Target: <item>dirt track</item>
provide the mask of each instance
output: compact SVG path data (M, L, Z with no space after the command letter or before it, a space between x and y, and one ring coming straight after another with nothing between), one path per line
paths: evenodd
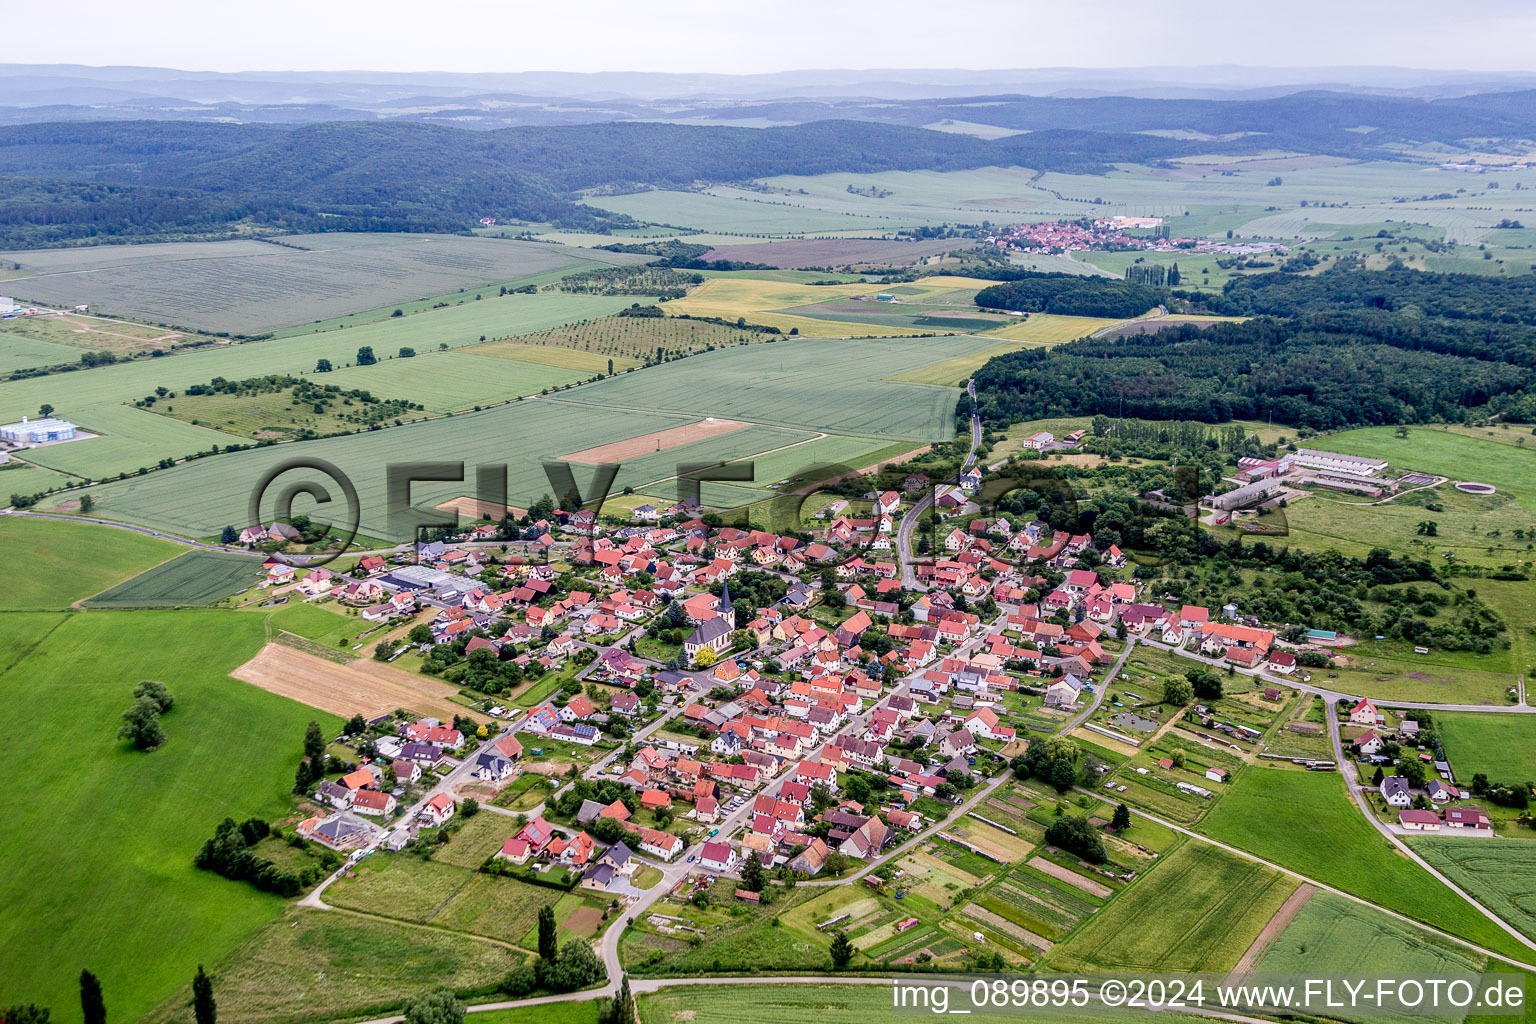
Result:
M593 465L623 461L742 429L752 425L746 422L723 419L711 418L583 450L562 456L564 460Z
M1262 956L1318 890L1310 884L1302 883L1276 912L1234 968L1234 974L1252 973Z
M445 698L456 693L456 687L369 660L340 664L276 643L268 643L255 657L231 673L237 679L341 717L362 714L369 718L401 708L427 716L450 721L454 715L467 715L483 722L491 720Z

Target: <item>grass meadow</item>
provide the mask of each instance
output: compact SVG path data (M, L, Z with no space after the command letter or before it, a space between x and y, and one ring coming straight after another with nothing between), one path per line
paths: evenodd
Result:
M225 816L284 815L306 721L317 718L325 729L339 726L335 719L229 678L227 673L258 650L264 637L260 617L210 611L83 612L64 617L0 677L10 713L41 736L67 737L64 746L36 741L17 747L11 769L28 782L0 793L0 861L8 866L0 885L0 944L9 954L0 984L0 1003L34 1000L60 1008L76 1003L78 972L86 966L98 974L118 1019L136 1020L188 981L199 963L215 963L282 912L283 900L192 867L196 850ZM134 686L145 677L163 681L177 700L163 722L169 741L153 752L134 751L115 735Z
M1269 768L1251 768L1198 826L1203 833L1282 866L1492 949L1512 955L1525 956L1523 947L1461 899L1391 847L1364 818L1350 800L1338 775Z
M62 609L177 556L187 548L173 542L111 527L17 516L0 517L0 546L7 552L7 585L0 589L0 610Z
M440 988L490 994L506 973L525 959L524 955L503 945L447 931L323 910L293 908L218 962L207 964L215 988L219 1020L225 1024L326 1024L394 1013L410 998ZM169 1024L189 1020L190 983L162 1003L146 1019L146 1024ZM107 988L108 1005L117 1009Z
M1475 773L1484 773L1492 780L1513 783L1536 780L1536 716L1480 713L1476 712L1435 712L1434 719L1447 755L1459 779L1470 780Z

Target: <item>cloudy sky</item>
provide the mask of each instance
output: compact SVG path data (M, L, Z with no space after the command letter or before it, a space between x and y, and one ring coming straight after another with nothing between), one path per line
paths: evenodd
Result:
M1290 67L1381 65L1443 69L1536 71L1536 5L1526 0L1484 0L1464 5L1431 0L1294 0L1284 3L1169 4L1137 0L792 0L671 0L657 5L625 0L267 0L256 2L191 0L55 0L49 3L6 4L7 61L32 63L131 64L216 71L373 69L399 71L671 71L755 73L811 68L959 68L1102 67L1197 64Z

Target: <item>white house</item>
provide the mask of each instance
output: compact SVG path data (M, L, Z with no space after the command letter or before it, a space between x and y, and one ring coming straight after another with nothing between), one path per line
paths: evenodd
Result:
M701 866L709 870L724 872L731 870L737 864L737 853L727 842L708 842L703 844L699 858Z

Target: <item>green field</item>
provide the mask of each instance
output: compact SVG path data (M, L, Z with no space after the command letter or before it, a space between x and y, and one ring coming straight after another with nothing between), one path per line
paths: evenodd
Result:
M892 1015L892 982L883 980L871 985L762 984L754 985L679 986L641 997L638 1003L641 1024L782 1024L793 1021L814 1020L821 1024L863 1024ZM1196 1024L1205 1019L1172 1013L1143 1013L1129 1011L1103 1014L1074 1012L1069 1019L1080 1024ZM954 989L947 1004L952 1012L970 1005L964 989ZM924 1017L934 1011L924 1010Z
M1298 883L1282 874L1202 843L1189 842L1157 863L1147 874L1096 915L1063 946L1052 952L1052 968L1073 972L1172 971L1214 971L1231 969Z
M284 815L305 725L312 718L333 729L338 720L229 678L227 673L259 650L263 636L261 618L216 611L99 612L71 615L0 677L10 713L44 735L68 735L67 750L39 742L18 747L11 768L29 781L0 795L0 861L8 866L0 885L0 947L8 951L7 967L0 979L0 1003L35 1000L59 1008L78 1003L77 974L86 966L101 976L109 1004L120 1019L135 1020L188 981L199 962L214 963L282 912L283 901L191 866L196 851L224 816ZM134 752L115 734L136 682L147 677L165 682L177 703L163 721L168 741L153 753Z
M164 607L210 604L259 582L261 575L261 563L259 559L244 555L204 550L191 550L104 591L84 602L84 606L93 608Z
M1365 819L1347 795L1337 774L1254 767L1244 772L1240 780L1203 821L1198 829L1214 838L1295 871L1497 951L1524 957L1524 948L1475 909L1394 850Z
M7 374L15 370L57 364L79 362L80 350L63 345L10 333L0 333L0 374Z
M525 956L498 944L449 932L323 910L293 909L220 961L207 963L215 987L219 1020L225 1024L323 1024L394 1013L410 998L441 988L488 993ZM190 1019L187 1008L191 995L189 984L149 1015L146 1024L178 1024ZM475 1014L477 1024L495 1016ZM108 1006L119 1013L107 988ZM571 1017L572 1024L585 1024L584 1017Z
M489 285L494 295L497 285L548 272L635 261L620 254L602 253L593 258L574 248L508 240L432 235L334 233L285 237L281 246L250 240L86 247L3 254L0 258L21 263L31 276L6 284L11 293L35 302L69 306L82 302L108 314L204 330L249 334L321 320L363 309Z
M160 359L142 358L69 374L9 382L0 394L0 422L35 414L42 403L55 406L58 414L101 436L35 449L29 455L40 465L95 479L154 465L163 457L178 457L230 443L229 435L127 405L163 388L179 395L193 384L204 384L217 377L235 380L281 373L293 375L313 373L319 358L331 360L337 375L388 398L410 398L389 392L384 381L398 359L389 360L403 345L422 353L479 344L481 340L518 335L608 314L630 304L632 297L547 292L472 300L472 295L462 303L340 330L298 334L268 341L213 346ZM352 374L344 369L354 364L359 347L371 346L381 362ZM548 367L531 366L527 373L545 373ZM376 384L366 371L379 371Z
M1410 839L1410 846L1423 858L1528 937L1536 940L1536 843L1527 842L1444 837Z
M1378 911L1321 891L1306 904L1258 962L1257 973L1320 973L1366 976L1384 975L1429 978L1480 972L1485 959ZM1457 1016L1412 1017L1416 1020L1460 1020ZM1362 1015L1355 1019L1366 1021L1383 1018Z
M0 610L32 610L64 608L187 550L180 544L117 528L19 516L0 517L0 544L7 553L6 585L0 592Z
M351 477L361 497L363 533L391 537L385 515L385 467L406 447L469 463L507 463L511 501L524 504L550 489L539 461L715 415L783 428L776 433L740 431L625 462L615 486L638 486L674 473L676 463L738 458L805 438L814 430L920 443L951 436L958 390L878 380L891 370L933 361L935 351L964 351L987 344L978 338L830 342L799 339L720 350L626 374L560 394L398 428L306 442L299 449L264 448L207 459L96 488L100 514L208 537L227 524L242 524L253 481L297 451L331 461ZM420 483L411 494L419 505L469 493L472 484ZM584 487L591 471L578 465L577 479ZM757 449L743 442L754 438L772 441ZM762 496L749 491L738 500L755 501ZM704 391L695 386L700 379L712 382ZM361 335L368 327L341 333Z
M346 368L323 377L324 382L347 388L365 388L381 396L408 398L435 412L455 412L514 400L521 395L531 395L593 376L593 372L510 358L485 359L472 357L477 346L459 350L422 352L413 358L388 358L372 366Z
M1536 778L1536 721L1526 716L1469 712L1438 712L1433 716L1447 755L1459 779L1470 780L1475 773L1485 773L1492 780L1511 783L1523 782Z

